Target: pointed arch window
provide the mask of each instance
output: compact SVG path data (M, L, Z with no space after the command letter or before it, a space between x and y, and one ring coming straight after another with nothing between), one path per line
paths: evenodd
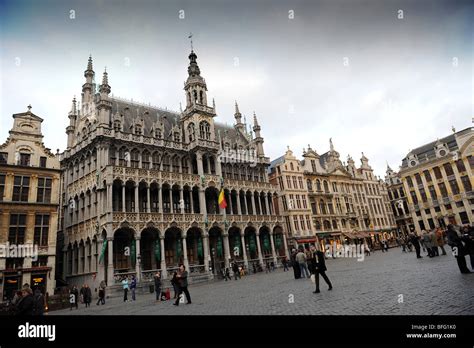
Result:
M173 134L174 140L176 142L180 142L180 133L178 132L174 132L174 136Z
M118 132L122 130L121 123L119 120L115 120L113 126L115 132Z
M188 138L189 142L191 142L195 140L195 128L194 123L190 123L187 128L188 132Z
M210 126L208 122L204 121L200 122L200 138L207 140L210 140L211 133L210 132Z
M137 135L141 135L142 133L142 126L138 124L136 125L135 126L135 134Z

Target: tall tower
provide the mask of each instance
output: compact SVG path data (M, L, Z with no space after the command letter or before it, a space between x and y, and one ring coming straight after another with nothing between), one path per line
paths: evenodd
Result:
M92 58L93 57L89 56L87 67L87 68L84 72L84 77L86 78L86 82L83 84L82 89L82 102L81 100L82 105L88 104L88 103L92 102L93 98L93 81L95 74L93 70Z
M73 143L75 130L76 122L78 114L77 111L76 98L74 97L72 101L71 111L69 113L68 117L70 121L69 127L68 125L66 129L67 139L67 148L71 148Z
M257 146L257 155L259 158L263 158L264 156L263 143L264 142L263 137L261 137L260 131L261 129L258 123L257 118L255 112L254 113L253 118L254 116L254 121L253 130L255 134L255 136L254 140Z
M111 87L108 83L108 74L105 69L103 75L102 83L99 88L100 98L97 106L99 113L99 125L109 126L110 116L112 108L112 103L109 99L109 95L111 91Z
M197 56L192 49L189 57L190 63L188 67L188 75L189 75L184 88L186 92L187 99L186 108L189 108L196 104L207 106L207 88L205 80L201 77L200 73L200 69L197 63Z
M236 100L235 103L235 110L234 117L236 121L235 128L235 129L239 130L243 133L245 133L245 126L243 122L242 124L242 116L239 110L239 108Z

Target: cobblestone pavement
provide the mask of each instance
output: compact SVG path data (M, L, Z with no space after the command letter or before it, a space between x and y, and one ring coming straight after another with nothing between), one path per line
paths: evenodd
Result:
M294 279L292 270L285 272L281 269L269 274L261 273L244 277L240 280L224 281L192 285L189 287L193 303L189 305L172 306L172 301L154 303L154 294L137 294L137 301L123 303L117 294L114 298L109 298L105 306L98 306L94 303L87 309L83 306L77 310L62 310L49 313L49 315L113 315L117 314L132 315L196 315L201 314L228 315L284 315L294 315L298 314L311 315L391 315L425 315L474 314L474 274L460 274L455 259L451 254L430 259L426 256L418 261L414 252L402 253L400 248L392 248L388 253L376 252L360 263L355 259L336 259L327 261L328 275L332 282L334 289L328 292L326 283L321 279L321 293L313 295L314 285L309 279ZM403 302L399 303L400 295L403 295Z

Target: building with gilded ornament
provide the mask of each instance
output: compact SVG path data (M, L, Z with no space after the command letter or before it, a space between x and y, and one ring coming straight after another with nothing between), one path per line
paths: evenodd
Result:
M330 151L320 155L308 145L308 148L303 150L303 160L298 160L290 149L282 156L271 162L270 171L270 181L279 186L282 212L291 243L295 246L300 245L307 245L319 242L323 248L325 244L334 243L338 244L366 239L369 244L378 242L382 239L390 239L395 236L395 222L388 197L387 186L381 179L375 176L367 158L362 154L360 167L356 168L355 163L350 156L347 160L347 164L342 162L339 155L330 139Z
M13 114L13 126L5 143L0 144L0 302L12 299L16 291L20 289L23 284L27 283L34 288L38 288L44 293L53 294L55 285L56 242L58 219L60 176L60 167L58 155L53 154L43 143L43 137L41 128L43 120L32 112L30 105L26 112Z
M449 223L458 225L474 223L474 193L472 189L473 183L474 157L474 133L472 127L456 132L453 128L453 133L445 137L411 150L403 160L398 175L401 179L407 197L409 213L412 223L411 227L419 234L424 230L428 230L438 227L444 228Z
M61 157L62 181L61 232L64 240L61 259L62 278L69 283L79 284L86 282L95 287L104 278L110 287L125 277L135 275L142 281L150 280L157 270L161 269L164 279L182 263L188 268L192 279L211 278L234 260L249 268L258 263L277 262L287 254L285 234L281 217L275 214L279 189L269 182L267 171L270 162L264 153L260 126L254 112L252 132L248 130L236 102L235 107L235 125L229 126L215 122L216 112L215 103L209 106L206 81L201 74L194 51L189 54L188 78L184 84L186 107L180 113L111 96L108 72L103 73L101 84L96 87L92 59L88 61L80 104L74 98L69 116L70 123L66 130L69 145ZM223 208L218 205L218 196L223 189L228 207Z

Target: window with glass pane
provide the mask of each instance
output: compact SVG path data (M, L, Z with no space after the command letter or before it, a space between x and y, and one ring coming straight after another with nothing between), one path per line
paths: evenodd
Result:
M474 156L468 156L467 159L468 157L468 161L471 169L474 169Z
M459 194L460 190L459 192L459 187L457 183L456 179L452 179L454 180L450 180L449 182L452 192L454 195Z
M456 162L456 165L459 172L463 172L467 170L466 169L464 163L462 159L458 159Z
M436 179L442 179L442 175L441 171L439 167L434 167L433 170L435 174Z
M10 220L9 233L8 240L10 244L24 244L25 239L26 223L26 214L10 214Z
M407 183L409 187L413 187L413 182L411 178L411 177L408 176L406 179L407 181Z
M464 176L460 178L462 179L461 180L465 191L468 192L472 191L472 187L471 182L468 176ZM1 196L0 198L1 200Z
M442 197L444 197L444 198L448 196L447 190L445 185L444 183L440 183L438 184Z
M6 178L5 174L0 174L0 201L3 201L5 185L5 178Z
M37 198L37 202L40 203L50 203L51 199L51 193L52 179L50 178L38 178Z
M45 168L47 163L47 158L45 157L40 157L40 161L39 166L43 168Z
M419 173L416 173L415 176L416 181L418 185L422 185L422 181L421 176Z
M18 201L27 202L28 200L29 186L29 182L30 178L26 176L15 176L14 179L14 183L12 201Z
M421 197L423 202L427 202L427 196L424 188L421 188L419 189Z
M37 214L35 217L34 243L40 246L47 246L48 244L49 222L49 215L44 215Z
M30 160L31 156L30 154L20 153L20 165L23 166L30 166Z
M445 163L443 166L445 170L447 176L455 175L454 174L452 167L450 163Z
M432 180L431 174L430 174L428 170L426 170L422 173L424 173L425 178L427 182L431 182Z
M410 192L410 193L414 204L418 204L418 199L415 192L413 191Z
M4 152L0 152L0 164L7 164L8 157L8 153Z
M436 200L437 198L437 196L434 186L430 186L428 187L429 189L430 195L433 200Z

